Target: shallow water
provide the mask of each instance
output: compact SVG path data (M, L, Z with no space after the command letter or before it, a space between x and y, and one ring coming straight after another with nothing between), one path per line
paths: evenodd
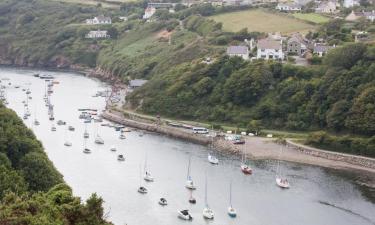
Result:
M86 145L93 150L91 154L83 154L83 136L84 126L83 121L78 119L78 108L104 108L104 98L92 97L98 90L106 90L106 85L96 80L72 73L54 72L41 72L54 75L60 84L54 86L54 92L51 98L55 108L55 121L62 119L76 128L74 132L66 131L66 126L57 126L57 132L51 132L51 123L48 119L47 112L43 99L45 88L44 81L31 75L37 71L6 68L0 68L0 78L8 77L13 84L6 89L10 108L15 110L19 116L23 116L24 110L22 102L26 98L22 88L30 87L33 99L29 103L32 116L25 122L36 134L42 142L49 157L57 168L64 176L65 181L73 188L74 194L85 199L95 192L104 198L107 217L116 224L157 225L197 224L292 225L350 225L375 224L375 205L364 198L361 192L352 180L322 168L291 163L281 162L280 167L291 183L290 190L282 190L275 185L276 162L271 160L251 162L254 172L250 177L241 174L239 158L227 155L217 155L220 160L219 166L212 166L207 161L208 148L159 135L146 133L142 138L137 132L126 133L128 139L120 140L119 135L113 128L103 127L96 123L92 123L87 126L91 136ZM192 176L198 188L193 194L198 201L195 206L188 203L188 190L184 187L189 155L192 157ZM215 220L207 221L202 218L202 210L204 206L204 189L205 173L208 178L208 203L215 213ZM140 169L143 165L147 153L148 168L156 180L152 183L146 183L140 179ZM233 185L232 202L238 213L237 219L230 218L227 214L229 203L229 184L232 179ZM177 219L177 210L190 209L194 219L190 222ZM104 145L95 145L93 136L98 132L105 141ZM149 194L142 195L137 192L140 182L149 189ZM162 207L158 204L159 197L165 197L169 202L168 206ZM36 127L31 123L35 115L42 124ZM127 159L123 162L117 161L117 154L124 154ZM67 147L63 145L65 139L69 139L73 146ZM113 144L118 148L116 153L108 150ZM14 85L22 85L18 90Z

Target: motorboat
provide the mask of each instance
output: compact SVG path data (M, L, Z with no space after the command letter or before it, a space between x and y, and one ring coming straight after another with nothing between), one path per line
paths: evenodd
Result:
M120 134L119 138L122 139L126 139L126 136L124 134Z
M125 161L125 157L121 154L117 156L119 157L118 158L117 157L118 161Z
M70 126L68 127L69 131L74 131L76 129L72 126Z
M208 161L212 164L217 165L219 162L219 160L214 156L210 154L208 154Z
M202 213L204 218L207 219L214 219L214 213L211 208L210 208L207 206L204 208Z
M154 180L154 179L149 172L146 171L145 175L144 176L144 180L149 182L153 182Z
M115 146L111 146L110 150L113 151L117 151L116 147Z
M146 194L148 192L146 188L142 186L141 186L138 188L138 192L142 194Z
M276 180L277 185L282 188L287 189L290 187L289 181L285 178L283 178L277 177Z
M237 216L237 213L235 209L231 206L229 207L228 208L228 215L233 218Z
M91 153L91 150L87 148L86 148L82 151L87 154Z
M98 134L95 139L95 143L98 144L104 144L104 141Z
M180 210L182 211L178 211L178 218L185 220L192 220L193 218L190 214L188 210Z
M68 141L67 141L63 144L68 147L72 146L72 143Z
M166 206L168 204L166 199L164 198L160 198L159 200L159 204L163 206Z
M244 164L241 165L241 170L244 174L249 175L253 174L252 173L252 170L248 165Z

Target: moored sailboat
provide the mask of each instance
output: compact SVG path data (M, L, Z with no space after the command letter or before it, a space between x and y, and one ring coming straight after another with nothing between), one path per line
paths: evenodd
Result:
M233 218L237 216L237 213L235 209L233 208L232 203L232 180L230 183L230 187L229 194L230 192L229 200L230 206L228 208L228 215Z
M187 176L187 180L185 186L185 187L189 189L194 190L196 189L196 186L195 186L191 176L190 174L191 166L191 155L189 158L188 169Z
M281 188L286 189L290 188L290 184L288 180L286 179L288 178L283 177L281 172L280 165L280 156L282 153L282 146L280 149L280 153L277 165L276 174L276 184Z
M214 214L213 210L209 207L207 197L207 175L206 173L205 186L205 206L202 213L204 218L207 219L214 219Z

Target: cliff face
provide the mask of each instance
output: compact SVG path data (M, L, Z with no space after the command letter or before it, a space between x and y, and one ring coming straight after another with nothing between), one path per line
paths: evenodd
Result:
M8 44L2 44L4 45L0 45L0 65L15 66L30 67L41 68L45 67L46 68L53 68L70 69L72 65L71 60L66 57L61 55L57 55L43 61L40 60L36 62L34 61L30 61L28 57L18 54L14 51L12 51L11 46Z

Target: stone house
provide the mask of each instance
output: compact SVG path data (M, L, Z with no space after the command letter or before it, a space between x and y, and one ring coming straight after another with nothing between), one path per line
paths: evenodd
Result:
M276 7L276 9L280 11L297 12L302 10L302 9L301 5L293 3L279 3Z
M315 45L314 43L313 52L314 54L320 57L324 56L328 51L335 47L336 46L329 46L324 44L316 43Z
M335 13L337 10L337 3L334 1L322 1L317 7L315 10L316 13Z
M293 53L300 56L303 56L306 52L308 48L308 40L304 38L301 34L298 33L293 35L292 36L287 42L287 52L289 53Z

